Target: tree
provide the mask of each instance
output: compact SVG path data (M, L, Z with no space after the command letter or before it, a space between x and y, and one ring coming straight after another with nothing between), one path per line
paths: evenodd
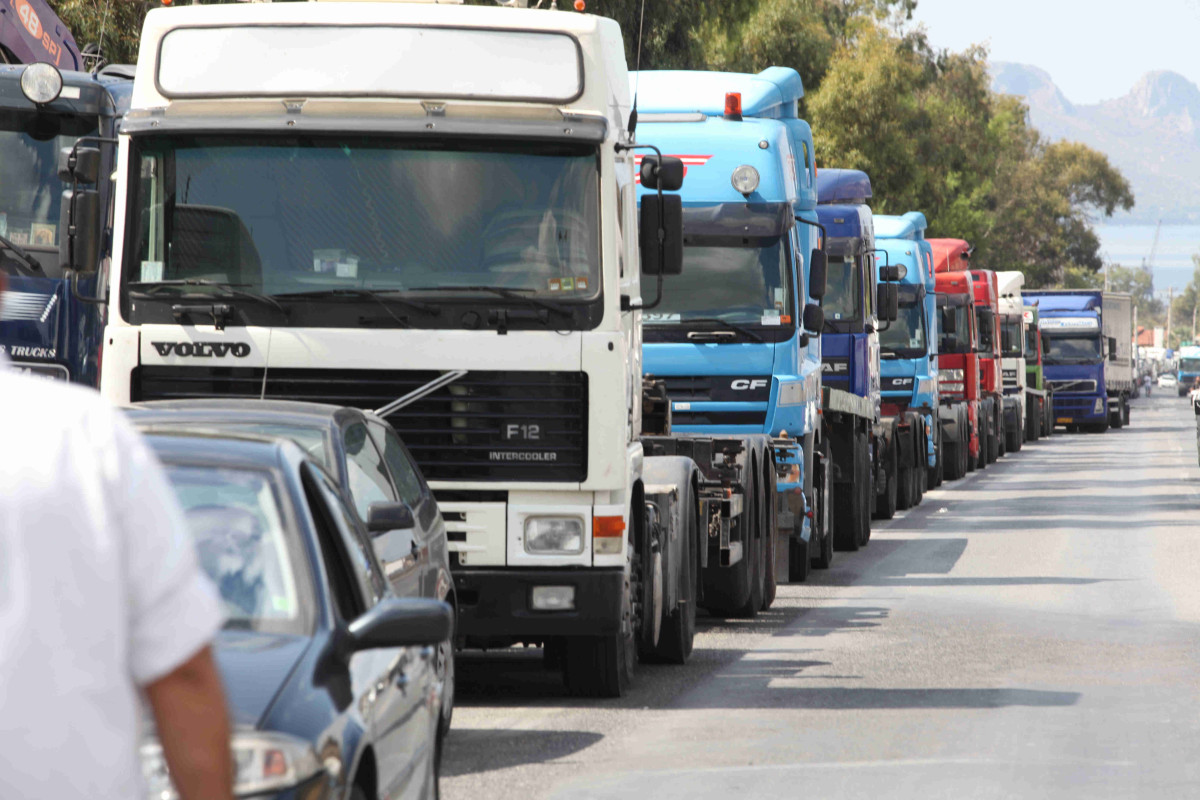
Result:
M145 0L49 0L49 4L70 31L81 48L93 43L100 47L102 56L110 63L136 63L141 30L146 12L159 4Z

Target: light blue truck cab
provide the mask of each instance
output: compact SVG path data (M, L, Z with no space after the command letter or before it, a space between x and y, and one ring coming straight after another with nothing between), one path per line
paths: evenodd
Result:
M1128 424L1128 400L1132 395L1134 371L1133 348L1133 303L1129 294L1091 290L1035 290L1023 293L1025 298L1037 303L1044 350L1044 372L1047 385L1053 389L1054 423L1071 431L1083 429L1101 432Z
M868 541L874 500L872 488L873 454L877 451L876 440L881 436L879 327L881 316L891 315L879 301L873 216L867 204L873 193L868 175L863 171L825 168L818 171L818 219L823 228L828 259L827 290L822 302L824 321L821 348L824 387L831 395L823 414L823 425L834 459L834 543L839 550L856 550ZM833 401L839 389L856 402L842 404Z
M59 172L60 152L82 137L113 138L120 115L128 108L132 84L129 76L110 69L97 74L69 71L61 72L61 88L55 98L39 103L24 94L20 80L28 65L0 65L0 270L7 276L8 288L0 314L0 353L6 354L15 369L35 375L96 386L103 328L103 305L80 300L102 294L103 269L100 260L109 248L103 245L94 262L81 266L74 292L66 262L62 198L65 186ZM99 149L97 201L87 223L101 230L109 223L116 149L89 139L82 145ZM48 64L38 64L40 70L54 69Z
M1180 348L1178 352L1178 362L1177 377L1178 381L1177 390L1179 396L1185 396L1200 376L1200 346L1188 345Z
M885 427L881 451L881 467L878 472L876 512L879 517L890 518L897 508L909 508L919 503L927 487L938 484L938 421L936 295L931 246L925 240L926 219L921 212L909 212L901 216L874 214L878 269L898 268L898 319L880 325L882 417Z
M740 436L752 458L761 458L772 504L767 547L768 574L801 581L830 529L830 504L818 411L821 403L820 308L825 279L820 265L811 275L811 252L819 246L813 142L810 126L796 115L804 87L796 70L774 67L757 74L668 71L630 73L639 111L637 138L683 160L687 170L683 186L684 267L681 275L665 277L662 303L644 314L644 374L663 380L672 406L672 433Z

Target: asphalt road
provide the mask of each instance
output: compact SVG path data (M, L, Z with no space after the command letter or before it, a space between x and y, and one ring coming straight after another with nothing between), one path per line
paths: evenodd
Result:
M558 674L542 670L538 649L461 657L455 726L448 741L441 786L444 798L713 798L744 797L878 798L1200 798L1200 485L1194 419L1186 401L1172 394L1134 401L1131 427L1103 434L1055 435L927 495L922 506L876 526L866 550L837 554L832 569L783 588L773 609L751 622L703 621L689 665L640 667L634 692L620 702L584 702L565 697Z

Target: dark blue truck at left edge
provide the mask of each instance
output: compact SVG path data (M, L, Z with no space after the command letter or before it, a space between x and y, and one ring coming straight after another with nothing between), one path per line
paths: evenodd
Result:
M80 297L102 297L109 237L105 235L98 263L82 265L74 291L60 251L64 239L60 214L64 189L71 188L59 177L59 153L84 137L113 138L121 115L128 108L132 82L124 68L109 68L98 73L63 71L61 92L52 101L36 103L24 94L20 76L29 65L0 65L0 265L9 283L0 312L0 350L18 370L94 386L98 383L104 305L82 301ZM112 145L85 139L82 145L99 149L98 216L94 222L107 234L112 197L115 154Z

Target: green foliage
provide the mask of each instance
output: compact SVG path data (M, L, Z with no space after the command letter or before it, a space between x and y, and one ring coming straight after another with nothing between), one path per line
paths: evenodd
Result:
M110 63L132 64L136 62L142 23L148 10L160 4L141 0L48 0L49 4L71 32L80 48L92 43L100 45L102 54Z

